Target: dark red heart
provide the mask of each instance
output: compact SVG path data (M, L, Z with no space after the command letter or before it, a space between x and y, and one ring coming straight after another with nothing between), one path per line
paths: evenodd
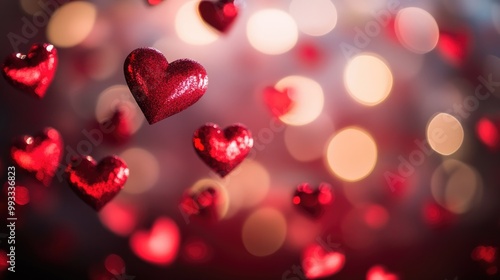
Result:
M66 167L65 174L66 178L72 190L85 202L98 211L107 203L116 196L123 187L127 180L129 174L129 170L125 162L117 156L109 156L104 158L97 164L95 160L90 156L86 156L82 158L74 158L70 164Z
M293 105L293 101L291 97L292 95L292 88L286 88L281 91L273 87L266 87L263 93L264 97L264 101L267 106L274 115L278 117L284 115L289 112Z
M292 200L293 204L295 205L303 211L315 218L319 217L323 214L325 210L325 206L329 204L334 200L334 196L330 185L325 183L321 183L317 189L313 189L308 183L303 183L297 187Z
M327 250L318 244L314 244L309 246L303 251L302 256L302 266L305 275L307 279L312 279L323 278L337 273L344 267L345 261L345 255L340 252Z
M46 186L50 185L51 181L55 174L60 160L62 156L63 144L62 137L56 129L48 127L34 136L23 136L15 140L10 152L12 160L21 168L33 174L36 179Z
M218 219L218 211L217 207L219 196L219 194L217 190L211 187L207 187L197 192L192 193L186 192L181 200L180 204L180 208L183 212L189 216L197 216L205 219L216 220Z
M208 166L222 177L226 176L230 172L245 159L253 145L253 139L250 131L242 125L238 124L233 125L221 130L218 125L211 123L207 123L194 132L193 143L195 150L198 155Z
M110 119L107 120L100 124L101 127L109 127L113 130L107 133L104 133L104 138L107 142L112 144L119 145L126 143L130 139L132 134L131 129L131 122L124 108L117 108Z
M199 100L207 90L208 82L208 77L204 68L197 62L187 59L183 59L177 60L169 64L163 54L157 50L152 48L140 48L131 52L125 60L124 68L125 78L130 90L149 123L153 124L163 119L180 112L193 104Z
M33 44L28 53L29 54L16 53L10 54L4 61L2 68L2 73L5 78L10 84L19 89L37 97L42 98L45 94L53 79L56 69L58 60L56 48L52 45L44 43L36 43L38 44Z
M214 28L223 33L226 32L233 23L238 14L239 9L234 0L220 0L215 2L211 1L202 1L199 3L198 10L200 15L204 21Z

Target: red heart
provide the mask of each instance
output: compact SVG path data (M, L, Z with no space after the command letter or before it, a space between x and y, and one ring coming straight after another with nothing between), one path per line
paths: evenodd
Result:
M367 273L366 279L369 280L397 280L399 279L397 275L387 272L384 267L380 266L376 265L378 266L373 266Z
M72 159L72 161L67 167L65 171L66 178L73 191L85 202L98 211L107 203L116 196L125 184L129 174L129 170L125 162L117 156L109 156L104 158L97 164L95 160L90 156L85 156L84 158Z
M194 215L207 219L217 220L218 216L218 211L217 207L219 196L219 194L217 190L211 187L207 187L197 192L192 193L186 192L183 196L180 203L180 209L189 216Z
M293 105L293 101L291 98L291 88L286 88L281 91L278 90L273 87L266 87L263 93L264 97L264 101L273 114L278 117L284 115L289 112Z
M110 119L105 121L98 126L103 127L109 127L113 130L107 133L104 133L104 140L112 144L118 145L126 143L130 139L132 134L131 129L131 124L130 117L128 117L126 112L124 108L118 107L114 112Z
M334 198L330 185L325 183L321 183L319 187L315 190L307 183L303 183L297 187L292 200L293 204L310 215L315 218L320 217L323 213L326 205L330 204Z
M139 231L133 234L130 239L130 245L133 252L142 259L151 263L159 265L167 265L173 262L177 255L179 249L180 237L180 232L175 222L168 218L161 218L156 220L150 232L144 231Z
M211 123L207 123L194 132L193 143L195 150L198 155L208 166L222 177L226 176L230 172L245 159L253 145L253 139L250 131L242 125L238 124L233 125L221 130L218 125Z
M199 3L198 10L200 15L204 21L214 28L223 33L227 31L228 29L233 23L238 14L238 7L234 2L234 0L220 0L216 2L210 1L202 1Z
M51 181L55 174L60 160L61 161L63 145L62 137L56 129L48 127L34 136L23 136L15 140L10 152L12 160L21 168L33 174L37 180L46 186L50 185Z
M302 254L302 267L304 271L305 275L307 279L313 279L325 277L332 275L340 271L344 267L345 261L345 257L343 253L334 251L328 251L318 244L313 244L305 249Z
M10 54L4 61L2 68L2 73L6 80L15 87L39 98L43 97L52 81L56 70L58 60L57 57L57 51L54 45L37 43L39 44L33 44L28 53L29 54L16 53Z
M199 100L207 90L208 82L208 77L204 68L197 62L187 59L183 59L177 60L169 64L163 54L157 50L152 48L140 48L131 52L125 60L124 68L125 78L128 86L134 97L149 123L153 124L163 119L180 112L193 104Z

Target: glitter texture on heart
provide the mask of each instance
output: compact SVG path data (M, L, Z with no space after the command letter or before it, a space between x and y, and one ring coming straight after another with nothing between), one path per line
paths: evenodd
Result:
M317 218L321 216L324 212L325 206L331 203L334 199L331 186L329 184L323 183L316 189L314 189L307 183L303 183L297 187L292 200L293 204L303 211L308 214L312 217Z
M57 66L58 60L56 48L52 45L44 43L38 43L32 45L32 46L27 54L17 53L10 54L4 61L2 68L2 74L9 83L15 87L36 97L41 98L44 96L53 79Z
M98 211L107 203L116 196L123 187L127 180L129 174L129 170L125 162L117 156L110 156L103 158L98 164L90 155L82 158L74 158L65 171L66 179L73 191L85 202L93 208Z
M203 96L207 89L208 83L208 76L203 66L193 60L185 59L179 59L169 64L161 52L153 48L140 48L131 52L126 59L124 65L124 72L126 81L129 88L136 101L150 124L153 124L157 122L182 111L195 103Z
M238 14L238 5L234 3L234 0L220 0L215 2L211 1L201 1L198 7L198 11L203 20L208 24L217 30L223 33L227 32L231 25L232 25Z

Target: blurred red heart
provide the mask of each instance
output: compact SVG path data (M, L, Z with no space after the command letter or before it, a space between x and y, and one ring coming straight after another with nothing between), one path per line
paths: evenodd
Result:
M399 279L397 275L387 272L384 267L380 266L376 265L378 266L373 266L367 273L367 280L397 280Z
M325 206L331 203L334 198L330 184L325 183L321 183L318 188L314 189L307 183L303 183L297 187L292 200L293 204L310 215L315 218L319 217L323 214Z
M250 151L253 145L253 139L251 133L247 128L240 124L236 124L228 127L223 130L222 131L218 125L212 123L208 123L195 131L193 138L193 145L197 154L208 166L222 177L226 176L230 172L243 161Z
M492 151L495 152L500 149L500 123L498 120L498 118L494 120L486 117L481 117L476 124L476 134L480 141L485 145Z
M441 29L438 44L438 48L444 58L452 64L458 66L462 65L465 60L466 59L471 46L471 42L469 32L467 28L462 28L455 30L447 30Z
M98 164L90 155L82 158L74 158L68 166L65 171L66 178L72 190L85 202L98 211L107 203L116 196L126 183L129 174L129 170L125 162L117 156L110 156L103 158Z
M62 137L56 129L48 127L34 136L23 136L15 140L10 152L12 160L21 168L33 174L36 179L46 186L50 185L51 181L55 174L62 155L63 144Z
M326 277L334 274L339 272L344 266L345 262L345 257L343 253L335 251L328 251L324 248L318 244L313 244L305 249L302 254L302 267L304 271L305 275L307 279L313 279Z
M217 206L218 204L219 194L217 190L211 187L207 187L196 192L190 193L189 191L184 194L181 200L180 204L180 208L183 212L189 216L193 215L210 220L217 220L219 216Z
M234 0L220 0L215 2L211 1L202 1L199 3L198 10L200 15L204 21L214 28L221 32L226 32L233 23L238 14L238 7L234 2Z
M168 265L174 261L178 253L180 241L180 233L178 228L174 221L168 218L158 218L152 227L150 232L144 231L138 231L133 234L130 239L130 246L133 252L139 257L148 262L158 265Z
M272 113L277 117L284 115L289 112L293 105L293 101L291 98L291 94L292 90L290 88L286 88L281 91L273 87L266 87L263 92L264 100L265 103Z
M28 53L29 54L16 53L10 54L4 61L2 68L2 73L5 78L10 84L19 89L37 97L42 98L45 94L53 79L56 69L58 60L56 48L52 45L44 43L36 43L38 44L33 44Z
M203 96L207 89L208 83L208 77L204 68L197 62L187 59L183 59L177 60L169 64L161 52L152 48L140 48L131 52L126 59L124 65L124 72L126 81L129 88L134 97L149 123L153 124L163 119L180 112L187 108L199 100Z
M110 119L107 120L100 124L101 127L109 127L111 131L103 131L104 140L112 144L119 145L126 143L130 138L132 134L131 127L131 121L124 108L117 108L114 112Z

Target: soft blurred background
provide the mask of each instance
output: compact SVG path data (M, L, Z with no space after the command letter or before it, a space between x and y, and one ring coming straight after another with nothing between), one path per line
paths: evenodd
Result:
M56 128L64 138L64 165L66 156L87 138L84 133L112 115L117 106L124 108L131 136L124 144L105 142L92 146L91 155L97 160L114 153L124 159L130 168L130 177L121 193L97 214L56 177L48 188L19 171L17 177L16 274L9 272L3 260L0 267L4 279L304 279L308 278L385 280L408 279L500 279L498 249L500 242L500 154L500 2L491 0L258 0L234 1L239 11L231 27L223 34L207 25L197 12L198 1L109 0L105 1L22 0L1 2L0 58L14 52L27 52L34 42L50 42L59 50L59 64L54 81L43 99L37 100L0 80L1 177L6 178L10 146L14 137L36 133L48 126ZM123 73L123 60L135 48L150 46L159 49L170 62L185 57L201 62L209 74L209 89L198 102L181 113L149 126L127 88ZM208 121L224 127L241 122L252 131L255 144L251 155L225 179L218 178L195 154L191 141L193 132ZM297 185L306 182L315 188L324 181L332 186L334 199L316 219L291 203ZM216 220L188 215L178 206L185 192L195 193L209 185L219 190ZM8 229L0 228L0 259L6 259ZM268 87L274 87L277 91L290 90L291 100L274 99ZM7 206L4 191L0 211L5 221ZM277 114L284 102L292 102L291 109Z

